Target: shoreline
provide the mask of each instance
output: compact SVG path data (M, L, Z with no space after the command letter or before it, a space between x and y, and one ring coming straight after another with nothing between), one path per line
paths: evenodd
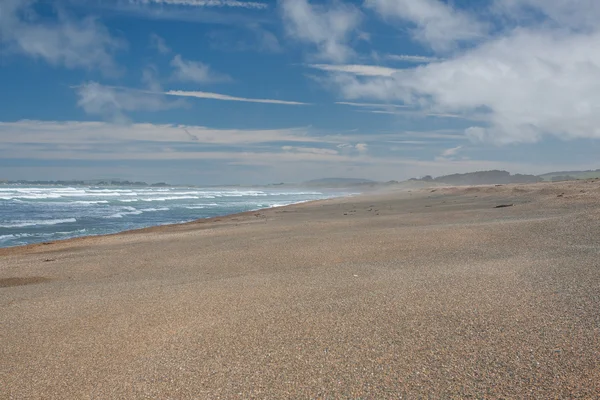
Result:
M272 209L323 201L362 195L363 193L355 193L346 195L314 200L306 200L292 203L281 206L274 206L253 210L220 215L209 217L196 219L185 222L177 222L151 226L140 228L128 229L121 231L110 233L105 233L93 235L85 235L43 242L34 243L5 247L0 247L0 257L8 253L19 252L19 250L26 251L43 246L47 246L57 244L67 244L72 241L79 241L87 239L93 239L118 235L126 235L140 233L158 232L162 227L166 230L174 227L181 226L186 226L192 224L211 223L218 222L230 217L239 217L248 216L254 213L267 211Z
M0 247L0 256L16 253L25 252L36 249L40 247L47 247L53 245L60 245L84 241L88 239L92 240L107 237L112 237L122 235L127 235L149 233L159 233L162 231L166 232L179 227L196 226L202 224L214 224L229 219L240 217L247 217L259 213L265 212L269 210L294 206L302 204L318 203L319 202L363 195L363 193L349 195L322 199L302 201L280 206L275 206L253 210L204 218L200 218L185 222L170 223L120 231L112 233L106 233L94 235L86 235L44 242L26 244L7 247Z
M0 258L0 385L7 398L400 398L595 398L600 391L600 318L600 280L598 230L600 223L600 181L567 183L442 188L342 197L239 214L214 220L150 228L107 236L81 238L25 250Z
M6 247L0 247L0 256L22 252L52 245L59 245L72 243L88 240L92 240L121 235L168 232L169 230L204 224L214 224L229 219L240 217L247 217L259 212L265 212L277 208L291 207L296 205L316 203L324 201L363 196L373 196L384 195L394 193L414 193L453 189L456 190L474 188L480 188L506 186L554 185L558 183L554 182L540 182L536 184L507 184L499 185L491 184L487 185L453 186L439 186L408 188L386 188L357 193L353 193L342 196L338 196L322 199L302 201L281 206L270 207L247 211L204 218L200 218L185 222L179 222L156 225L141 228L129 229L112 233L106 233L94 235L86 235L57 240Z

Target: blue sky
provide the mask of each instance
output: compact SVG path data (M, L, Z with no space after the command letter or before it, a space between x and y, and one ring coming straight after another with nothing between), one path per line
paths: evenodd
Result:
M600 4L594 1L540 0L417 0L313 1L301 0L261 1L209 0L4 0L0 6L0 179L59 179L114 178L199 184L292 182L331 176L387 180L497 168L522 173L540 173L556 170L599 168L600 132Z

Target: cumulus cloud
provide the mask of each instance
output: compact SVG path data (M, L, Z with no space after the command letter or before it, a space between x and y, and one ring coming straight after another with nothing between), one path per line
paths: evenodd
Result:
M393 24L398 21L407 22L413 26L411 33L416 40L429 46L434 50L445 51L454 48L457 42L481 39L487 32L487 24L483 23L467 13L445 2L437 0L366 0L365 5L373 9L382 17Z
M187 82L203 83L204 84L209 83L226 82L231 81L231 76L213 71L209 66L201 62L196 61L184 60L178 53L172 60L170 64L174 70L172 77L177 80Z
M106 27L95 18L89 17L79 20L73 18L64 12L59 11L56 16L48 21L39 19L33 6L36 2L32 0L3 0L0 12L0 43L6 45L10 51L43 60L52 65L70 68L98 69L106 74L117 74L118 69L114 60L114 53L126 46L124 41L111 35Z
M328 7L326 6L312 5L306 0L282 0L280 4L285 28L288 35L298 41L310 44L317 49L315 57L335 62L343 62L353 56L354 52L348 44L349 40L361 21L362 14L357 8L351 5L337 2Z
M516 142L536 142L548 134L563 139L588 138L600 138L600 27L588 22L590 14L600 17L599 2L579 2L573 11L566 10L571 3L561 0L538 1L534 0L506 0L502 16L509 21L501 32L440 60L411 68L399 69L390 74L360 74L350 69L331 68L325 81L328 87L333 87L345 101L399 101L414 108L424 116L460 117L472 120L472 126L464 131L470 138L502 144ZM522 13L513 18L510 11L525 6L537 19L527 19L527 24L521 21ZM404 1L392 3L372 1L371 5L378 4L393 11L406 6Z

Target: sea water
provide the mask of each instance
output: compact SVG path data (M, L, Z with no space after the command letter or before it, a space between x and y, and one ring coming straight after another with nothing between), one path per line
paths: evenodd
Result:
M166 187L56 186L0 185L0 247L6 247L58 240L81 236L106 234L159 225L186 222L199 219L326 198L349 195L343 192L285 189Z

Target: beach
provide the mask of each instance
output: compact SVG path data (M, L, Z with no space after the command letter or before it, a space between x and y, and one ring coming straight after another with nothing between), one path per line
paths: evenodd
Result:
M165 399L296 398L599 398L600 394L600 180L576 182L399 190L312 202L168 226L0 250L0 399L65 399L161 398Z

